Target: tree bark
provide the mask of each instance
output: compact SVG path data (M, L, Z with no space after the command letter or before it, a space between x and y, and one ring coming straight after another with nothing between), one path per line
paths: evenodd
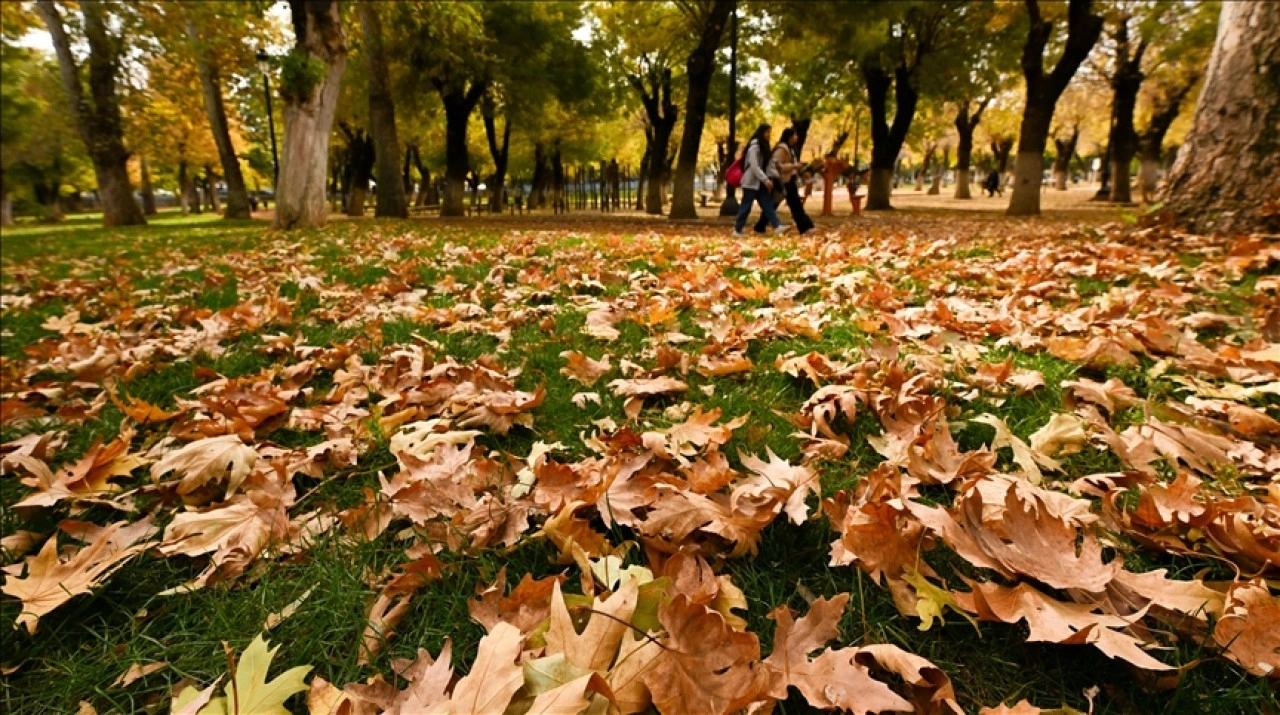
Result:
M155 195L152 183L148 159L145 154L140 156L140 191L144 215L156 215L158 212Z
M141 207L134 197L127 170L128 151L123 142L123 127L115 84L121 52L121 40L109 32L104 21L102 3L88 0L80 3L84 34L88 48L88 97L81 84L80 73L59 13L52 0L38 0L37 9L48 29L59 65L61 80L80 134L93 165L106 227L147 223Z
M466 212L465 201L465 181L470 168L467 144L467 126L471 113L488 87L482 82L474 82L465 90L455 85L451 85L436 79L436 86L441 95L445 110L446 126L446 153L445 192L440 211L441 216L464 216Z
M1165 198L1179 224L1198 233L1280 232L1280 31L1280 3L1260 2L1223 2L1218 30L1192 126L1168 179Z
M252 216L248 193L239 162L232 143L220 84L219 69L210 52L204 47L200 32L191 16L187 15L185 19L187 33L194 46L193 52L201 82L205 110L218 153L228 192L225 219L247 219Z
M369 123L376 160L376 198L375 217L408 218L408 208L405 185L395 179L399 169L397 165L400 155L393 99L389 87L390 81L379 12L374 2L361 2L357 4L367 62Z
M694 190L698 158L711 82L715 67L715 54L720 44L724 28L737 0L714 0L714 4L709 8L700 31L699 42L688 58L686 65L688 81L684 126L675 171L672 204L669 217L673 219L697 219Z
M1074 154L1079 135L1079 126L1074 126L1069 139L1054 138L1056 152L1053 167L1056 190L1066 191L1071 159Z
M1060 58L1050 73L1044 73L1044 51L1053 30L1053 22L1041 19L1038 0L1025 0L1030 16L1030 22L1021 62L1026 85L1025 103L1019 136L1013 194L1007 211L1007 215L1038 215L1040 211L1040 189L1048 134L1057 102L1069 82L1098 39L1103 25L1103 17L1091 13L1092 0L1070 0L1068 6L1068 35Z
M1139 133L1138 140L1140 163L1139 182L1144 203L1152 201L1156 195L1160 167L1162 162L1162 145L1167 132L1180 112L1181 106L1199 79L1199 73L1192 73L1171 91L1156 100L1148 126Z
M867 88L871 117L872 154L871 159L871 177L865 209L870 210L891 210L892 175L897 157L905 140L913 119L918 99L918 92L914 85L912 74L908 68L903 66L896 67L892 73L872 64L864 63L862 69ZM895 109L892 125L887 122L887 103L890 86L894 87Z
M983 99L977 103L975 110L970 115L970 103L967 99L962 103L954 123L957 130L958 139L956 169L957 173L957 181L954 195L955 199L970 199L970 173L973 144L973 134L990 99Z
M281 93L284 97L284 139L276 201L275 228L286 229L321 226L326 218L325 188L330 139L347 53L346 37L337 0L289 0L296 41L294 51L296 59L304 59L317 69L323 66L323 76L311 86L290 87L281 84Z

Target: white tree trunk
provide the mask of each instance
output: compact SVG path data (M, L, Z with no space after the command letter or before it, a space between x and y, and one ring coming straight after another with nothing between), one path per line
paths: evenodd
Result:
M320 226L326 219L326 191L328 148L342 77L346 62L346 43L336 0L326 3L307 3L305 7L294 7L295 24L300 20L309 23L304 32L295 31L295 36L306 37L305 45L298 48L314 61L322 61L326 69L323 77L306 97L287 96L284 111L284 137L276 199L275 227L285 229Z

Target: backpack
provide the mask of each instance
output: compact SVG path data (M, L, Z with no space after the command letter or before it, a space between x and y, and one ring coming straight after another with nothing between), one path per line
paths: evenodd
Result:
M740 188L744 170L741 156L733 162L727 169L725 173L725 182L729 187L736 188Z

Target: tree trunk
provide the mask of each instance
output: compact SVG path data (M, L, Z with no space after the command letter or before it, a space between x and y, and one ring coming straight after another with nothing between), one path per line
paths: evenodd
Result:
M944 148L942 163L935 163L933 170L932 184L928 192L931 195L939 195L941 190L943 181L948 167L950 150L949 146Z
M1179 224L1199 233L1280 232L1280 152L1278 132L1280 125L1280 3L1260 2L1223 2L1216 39L1190 131L1167 181L1165 198Z
M878 67L864 63L862 71L866 83L871 114L872 154L871 160L872 180L869 185L866 206L866 210L889 210L893 208L890 203L892 188L892 174L896 161L913 119L918 97L911 72L905 67L899 66L890 73ZM887 119L887 102L890 85L895 89L895 113L891 126ZM890 177L888 181L875 181L877 171Z
M505 180L508 167L510 133L511 129L509 117L505 121L500 145L498 141L495 112L493 106L485 106L483 113L483 117L487 140L495 169L487 182L490 193L490 213L501 213L505 203Z
M1103 26L1103 17L1091 13L1091 0L1068 0L1068 34L1060 58L1050 73L1044 73L1044 51L1053 31L1053 22L1041 19L1037 0L1025 0L1031 18L1021 61L1026 87L1025 103L1019 137L1013 194L1007 211L1007 215L1038 215L1040 211L1040 188L1043 170L1044 150L1057 101L1078 68L1096 43Z
M1147 46L1146 40L1140 42L1136 50L1131 53L1128 29L1128 18L1122 18L1117 34L1117 69L1112 79L1113 95L1111 142L1112 148L1112 182L1110 200L1119 203L1131 203L1130 168L1138 147L1138 137L1134 124L1134 115L1138 96L1144 76L1140 66Z
M346 208L348 216L361 218L364 214L364 208L370 186L370 181L377 157L373 139L369 133L357 128L353 128L341 121L339 126L347 142L347 166L345 186L350 192ZM393 157L393 165L398 156L398 151Z
M653 141L654 149L649 158L645 212L652 215L662 215L665 201L665 183L667 176L667 165L665 160L674 126L674 114L669 121L664 121L654 128L654 137Z
M1156 100L1147 128L1140 133L1138 139L1140 162L1140 185L1144 202L1154 201L1156 194L1160 168L1162 161L1162 147L1165 136L1179 113L1181 106L1200 77L1197 72L1184 78L1184 82L1167 94Z
M145 154L140 156L140 191L144 215L155 215L158 213L155 195L152 183L148 159Z
M109 32L103 17L103 4L95 2L80 3L84 32L88 48L88 98L81 84L80 71L57 9L52 0L38 0L37 9L47 28L58 59L61 80L81 137L94 167L105 227L146 224L141 206L134 197L127 170L128 151L123 144L123 127L115 85L121 50L121 41Z
M715 54L720 44L724 28L737 0L714 0L714 4L707 11L697 46L689 55L686 65L688 84L684 125L674 177L672 205L669 217L673 219L697 219L697 212L694 197L694 184L711 80L715 69Z
M5 170L0 166L0 226L10 227L15 225L12 210L12 203L9 184L8 184Z
M228 192L225 219L247 219L251 217L251 209L247 189L229 132L229 125L225 111L218 69L214 59L202 45L200 32L191 16L187 15L185 19L187 32L194 45L194 55L201 82L206 114L217 149Z
M970 102L965 99L955 120L958 138L956 169L957 173L957 182L953 198L960 199L970 199L970 173L973 145L973 134L989 101L985 99L978 103L975 111L970 115Z
M646 141L646 148L643 154L637 169L636 178L635 211L643 211L645 206L644 183L647 175L651 152L651 148L652 140Z
M1067 191L1067 185L1071 158L1074 154L1079 135L1079 126L1073 127L1070 139L1054 139L1056 153L1053 166L1053 171L1056 190Z
M312 86L281 86L280 91L284 98L284 141L276 199L275 227L285 229L320 226L326 221L325 188L330 137L343 73L347 57L346 37L337 0L289 0L296 41L294 52L324 67L323 77Z
M379 11L374 2L361 2L357 4L367 62L369 123L376 160L376 217L408 218L406 190L402 183L396 180L400 152L396 125L394 104L389 87L390 77L384 46Z
M204 186L207 193L209 207L211 212L216 213L220 212L219 200L217 195L216 178L211 166L206 164L204 168Z
M446 154L445 191L439 215L454 217L465 215L465 181L470 168L467 144L467 126L471 113L486 89L485 83L473 82L466 91L456 87L449 90L444 82L438 82L436 87L440 90L445 110L446 126Z

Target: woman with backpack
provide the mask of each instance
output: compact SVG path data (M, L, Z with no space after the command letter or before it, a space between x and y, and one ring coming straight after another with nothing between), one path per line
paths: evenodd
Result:
M739 160L743 193L735 223L733 237L740 238L746 236L742 232L754 203L760 204L764 220L774 228L775 234L780 235L790 230L791 226L782 224L777 218L771 194L775 184L766 173L766 159L771 136L771 125L761 123L747 144Z
M770 197L776 207L784 198L796 228L800 235L804 235L814 228L813 222L808 215L800 196L796 173L805 165L798 158L795 152L799 142L799 136L792 126L783 130L779 143L774 149L766 169L767 176L774 181L774 189ZM764 233L766 226L766 219L763 214L754 227L755 233Z

